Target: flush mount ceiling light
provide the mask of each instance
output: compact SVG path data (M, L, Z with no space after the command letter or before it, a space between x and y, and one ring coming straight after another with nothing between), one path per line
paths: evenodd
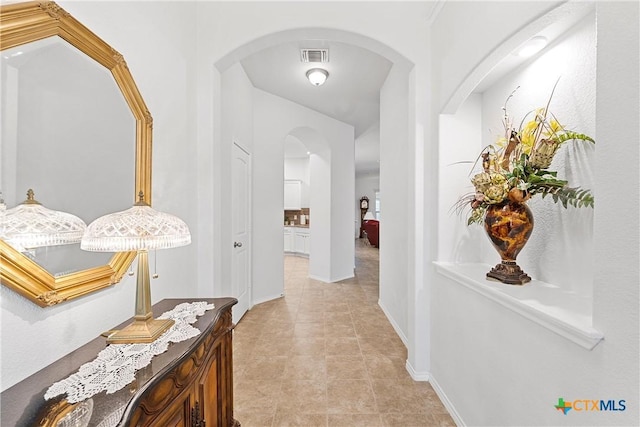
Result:
M546 37L542 36L535 36L527 41L521 46L517 52L517 55L523 57L529 57L533 55L541 50L546 46L548 41Z
M312 85L319 86L325 83L326 79L328 78L329 74L326 70L319 68L314 68L307 71L306 76Z

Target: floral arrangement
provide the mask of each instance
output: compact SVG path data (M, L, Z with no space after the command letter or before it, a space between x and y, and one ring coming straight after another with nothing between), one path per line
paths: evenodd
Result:
M539 108L528 113L516 129L508 114L506 106L513 93L507 99L503 108L504 113L503 122L505 133L495 144L484 148L476 162L481 159L483 171L474 175L471 180L476 192L462 197L456 205L460 208L471 205L471 212L467 224L482 223L487 208L491 205L503 203L508 200L514 202L522 202L537 194L541 194L543 198L548 195L552 196L554 202L560 201L566 209L569 204L575 207L594 206L594 199L589 190L569 187L567 181L559 179L556 172L548 169L555 154L561 145L568 141L578 140L596 143L591 137L566 129L548 109L553 95L553 91L545 108Z

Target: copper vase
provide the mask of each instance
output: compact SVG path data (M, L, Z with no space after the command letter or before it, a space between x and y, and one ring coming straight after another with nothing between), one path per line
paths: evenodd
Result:
M484 224L485 229L494 247L500 255L502 262L494 267L491 271L487 273L487 278L494 279L504 283L521 285L532 280L516 263L516 257L528 241L533 229L534 222L532 213L525 203L509 201L500 204L490 205L487 209Z

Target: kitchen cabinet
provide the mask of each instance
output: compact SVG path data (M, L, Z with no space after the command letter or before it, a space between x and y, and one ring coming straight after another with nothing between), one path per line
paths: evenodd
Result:
M297 255L308 256L310 252L310 235L309 228L305 227L285 227L284 233L285 245L285 252L292 253Z
M289 227L285 227L284 230L284 252L293 252L293 232L291 228Z
M300 210L302 207L302 182L299 180L284 180L284 210Z
M295 229L294 240L295 252L299 254L309 255L309 233L308 229Z

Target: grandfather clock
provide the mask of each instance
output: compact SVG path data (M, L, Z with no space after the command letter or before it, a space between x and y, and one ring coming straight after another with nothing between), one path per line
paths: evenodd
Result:
M367 196L363 196L360 200L361 219L360 226L359 238L363 238L364 236L363 220L366 213L367 213L369 206L369 200Z

